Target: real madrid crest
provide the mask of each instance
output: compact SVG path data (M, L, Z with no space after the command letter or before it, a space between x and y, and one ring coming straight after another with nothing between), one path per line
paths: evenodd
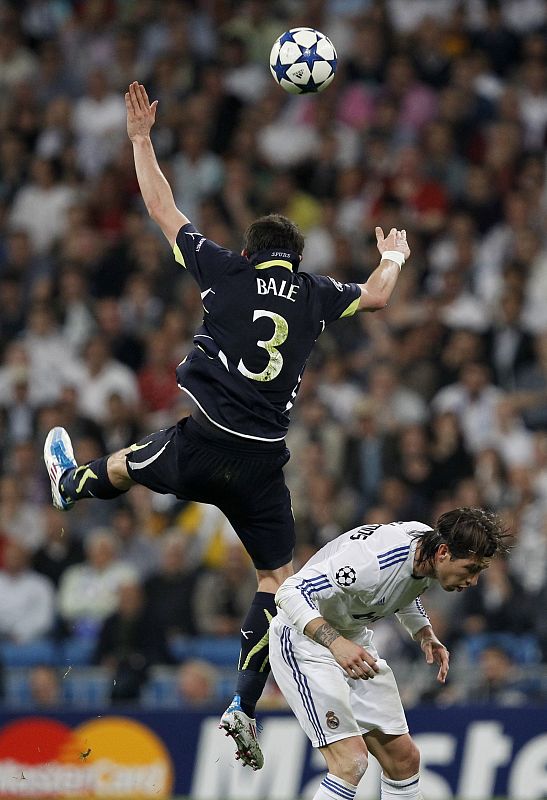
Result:
M326 722L327 726L331 729L337 729L340 723L339 718L338 718L333 711L328 711L326 714Z

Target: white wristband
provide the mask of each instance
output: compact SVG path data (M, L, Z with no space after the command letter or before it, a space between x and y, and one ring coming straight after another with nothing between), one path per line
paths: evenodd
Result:
M398 264L400 269L405 262L405 258L402 252L396 251L385 251L381 256L381 260L385 260L385 259L393 261Z

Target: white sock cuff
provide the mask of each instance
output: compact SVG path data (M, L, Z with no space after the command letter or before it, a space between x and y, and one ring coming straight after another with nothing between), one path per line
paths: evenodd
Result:
M386 777L382 771L381 776L381 781L385 783L389 786L400 789L404 789L412 786L418 783L420 778L420 774L418 773L408 778L398 781L391 779Z
M343 800L353 800L358 787L330 773L328 773L326 777L323 779L322 784L325 789L338 799Z

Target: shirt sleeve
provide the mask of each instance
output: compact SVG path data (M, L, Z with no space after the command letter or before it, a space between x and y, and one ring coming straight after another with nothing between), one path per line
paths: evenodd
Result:
M359 285L355 283L341 283L328 276L314 275L311 276L315 291L318 295L322 316L326 326L331 323L340 318L353 315L357 311L361 294L361 290Z
M399 610L396 614L399 621L405 628L412 638L423 627L431 624L423 605L418 597L407 606Z
M371 557L368 549L359 542L351 544L320 562L308 565L285 581L276 593L276 604L283 610L297 630L302 633L307 624L312 620L322 616L317 602L323 599L339 597L342 603L349 601L347 595L358 592L362 595L371 592L377 584L379 572L376 558Z
M201 289L208 289L233 264L240 261L240 257L205 237L195 229L193 225L189 223L179 229L173 251L176 262L188 270L193 276Z

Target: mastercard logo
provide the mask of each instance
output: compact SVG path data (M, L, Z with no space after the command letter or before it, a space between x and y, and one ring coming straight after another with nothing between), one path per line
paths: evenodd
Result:
M145 800L149 798L164 800L171 797L173 785L173 765L169 754L163 743L149 728L134 720L121 717L104 717L88 721L73 729L58 721L46 718L29 717L9 724L0 730L0 798L24 798L57 800L82 800L86 798L101 798L105 800Z

